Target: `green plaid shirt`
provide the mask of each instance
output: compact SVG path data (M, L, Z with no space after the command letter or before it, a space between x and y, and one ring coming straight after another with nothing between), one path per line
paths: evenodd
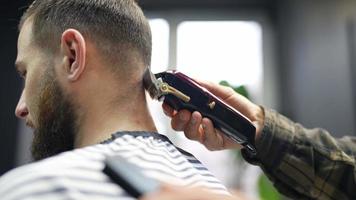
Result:
M243 155L249 163L259 165L281 193L294 199L315 199L336 200L351 199L356 200L356 165L355 161L356 151L356 137L344 137L340 139L336 139L329 134L326 130L320 129L307 129L272 110L265 109L265 126L260 139L256 142L256 146L258 153L256 157L249 157L243 150Z

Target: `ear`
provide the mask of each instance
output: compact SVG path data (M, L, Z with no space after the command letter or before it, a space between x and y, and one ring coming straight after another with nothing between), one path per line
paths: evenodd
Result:
M68 80L73 81L74 81L78 80L84 71L85 70L86 62L86 43L82 34L78 31L74 29L69 29L64 32L63 33L61 39L61 50L63 54L64 58L64 71Z

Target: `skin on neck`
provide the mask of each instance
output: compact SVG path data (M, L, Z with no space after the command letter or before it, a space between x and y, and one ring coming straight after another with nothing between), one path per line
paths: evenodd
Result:
M137 93L136 98L132 98L130 102L125 103L125 101L116 104L111 104L105 100L105 96L102 91L96 94L103 98L80 107L78 111L82 114L79 117L79 130L77 133L75 141L75 147L78 148L98 143L110 138L112 134L118 131L148 131L155 132L157 131L152 118L149 112L144 95Z
M118 131L146 131L157 132L154 122L151 116L147 104L142 79L144 67L127 73L123 70L118 73L113 73L112 67L101 55L90 41L85 41L85 55L81 56L73 56L72 60L78 59L68 66L74 66L75 62L84 69L80 70L74 69L64 70L60 68L57 72L60 84L71 100L75 105L77 117L77 125L78 131L75 140L75 148L85 147L86 146L99 143L111 137L112 134ZM137 68L137 66L144 66L142 62L137 59L131 59L129 62L125 63L126 67L120 66L122 63L117 64L118 69L130 68L130 66ZM63 50L63 54L69 54L80 48L80 41L79 44L72 47L63 47L69 49L69 51ZM68 59L59 59L63 66L69 63ZM73 75L76 70L81 74ZM136 54L131 57L135 58Z

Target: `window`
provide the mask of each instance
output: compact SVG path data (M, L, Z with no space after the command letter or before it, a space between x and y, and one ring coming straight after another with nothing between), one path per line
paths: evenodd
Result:
M158 72L166 70L166 69L168 65L169 43L169 25L167 21L163 19L150 19L149 22L151 28L152 34L152 53L151 68L153 72Z
M180 24L177 31L177 62L178 70L185 72L190 75L199 78L216 82L226 80L234 86L244 85L258 94L261 90L262 68L262 33L260 25L255 22L241 21L188 21Z

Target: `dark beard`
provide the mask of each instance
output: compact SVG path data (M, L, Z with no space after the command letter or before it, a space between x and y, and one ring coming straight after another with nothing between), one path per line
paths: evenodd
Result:
M34 137L31 148L32 154L34 160L40 160L60 153L66 151L74 149L74 142L76 129L75 122L75 115L74 108L63 93L52 72L46 74L47 75L44 82L44 86L38 100L39 104L38 127L34 131Z

